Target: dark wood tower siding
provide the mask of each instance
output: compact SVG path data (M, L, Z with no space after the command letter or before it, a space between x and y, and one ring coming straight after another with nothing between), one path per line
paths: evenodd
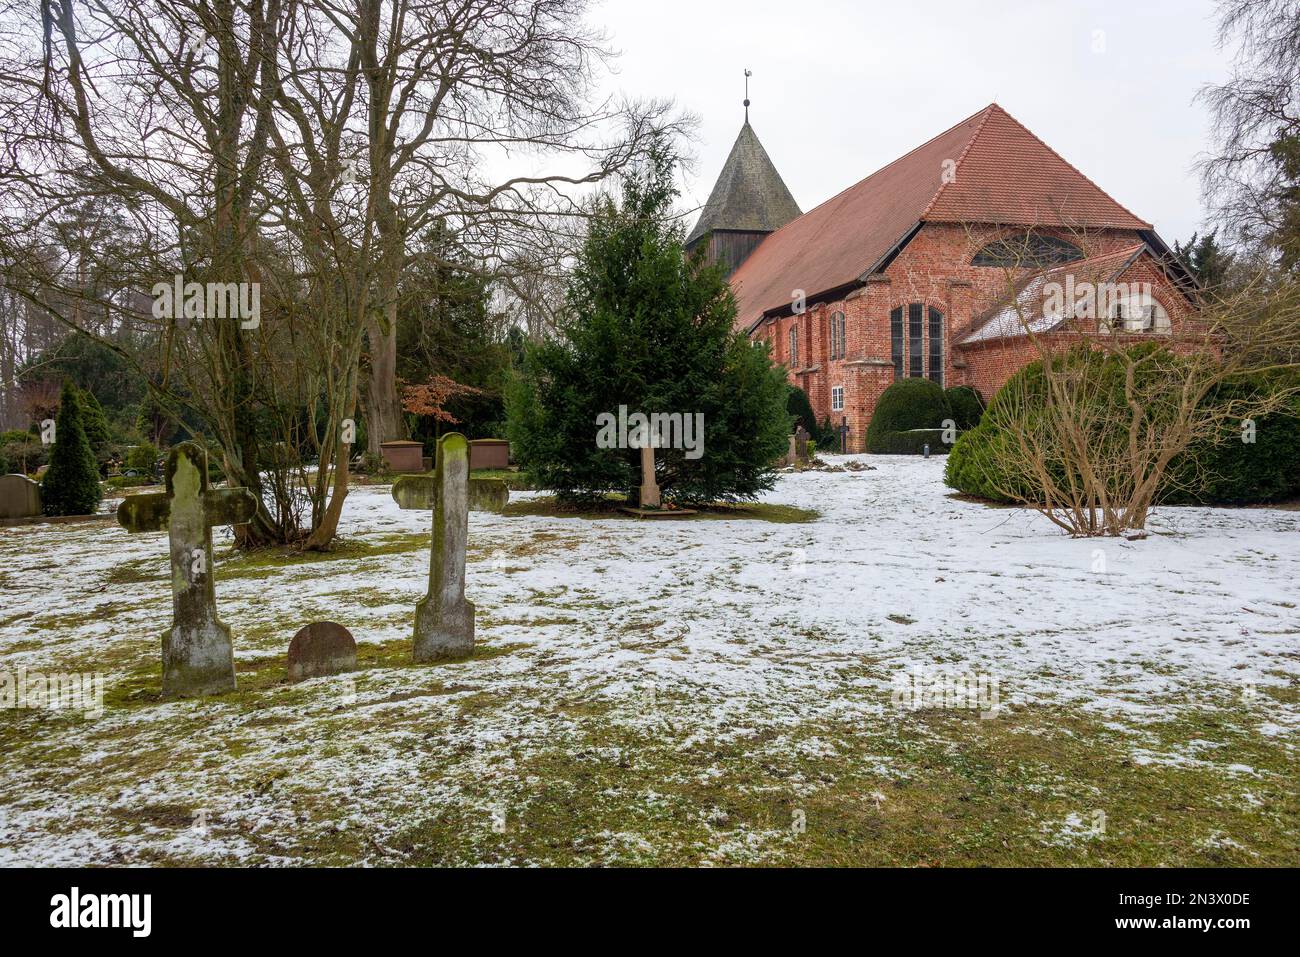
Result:
M750 125L746 121L698 219L686 240L686 249L692 252L702 247L708 260L724 263L729 278L767 236L801 215L799 208Z
M703 247L708 260L724 264L728 279L769 233L766 232L749 231L715 230L697 240L688 250L693 252L696 247Z

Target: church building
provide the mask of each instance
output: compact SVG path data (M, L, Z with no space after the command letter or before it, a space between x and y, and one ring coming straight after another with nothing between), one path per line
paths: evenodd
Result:
M1029 334L1066 337L1078 313L1043 307L1044 289L1089 285L1121 290L1121 295L1098 299L1101 331L1136 340L1169 335L1191 311L1195 281L1147 222L1122 206L994 103L809 211L802 213L747 120L686 244L725 264L738 305L737 329L769 345L774 359L786 365L789 381L806 391L818 420L847 425L850 451L864 451L866 428L882 390L902 376L926 376L945 388L967 384L989 400L1012 373L1040 355Z

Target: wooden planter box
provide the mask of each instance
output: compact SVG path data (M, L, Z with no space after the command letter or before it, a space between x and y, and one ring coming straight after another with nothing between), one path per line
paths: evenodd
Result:
M506 469L509 465L509 441L500 439L482 439L469 441L469 466L471 470L478 469Z
M401 440L381 443L382 456L391 472L402 473L416 473L424 471L423 464L423 444L416 441Z

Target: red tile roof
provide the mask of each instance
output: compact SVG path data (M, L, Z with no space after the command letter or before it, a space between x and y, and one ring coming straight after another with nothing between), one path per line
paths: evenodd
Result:
M1150 248L1142 242L1115 251L1050 267L1023 277L1013 290L975 319L966 330L958 332L958 346L1024 334L1027 323L1034 332L1048 331L1064 321L1065 315L1054 315L1044 311L1044 286L1053 281L1065 287L1068 276L1073 276L1077 285L1086 282L1097 284L1116 281L1142 254L1152 256Z
M765 311L789 304L796 289L811 297L858 281L920 222L992 223L1037 226L1152 228L1125 209L994 103L768 236L730 279L739 304L737 328L752 328ZM946 167L950 182L943 182Z

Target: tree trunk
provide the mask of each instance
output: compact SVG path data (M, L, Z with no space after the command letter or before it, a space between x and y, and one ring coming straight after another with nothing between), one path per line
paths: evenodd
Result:
M336 535L349 485L349 472L348 447L340 444L338 448L332 494L320 522L312 532L304 546L308 551L324 551Z
M367 391L367 447L369 452L379 455L381 442L405 439L407 434L396 382L397 336L397 303L391 301L385 308L383 318L372 319L367 326L370 358L370 373Z

